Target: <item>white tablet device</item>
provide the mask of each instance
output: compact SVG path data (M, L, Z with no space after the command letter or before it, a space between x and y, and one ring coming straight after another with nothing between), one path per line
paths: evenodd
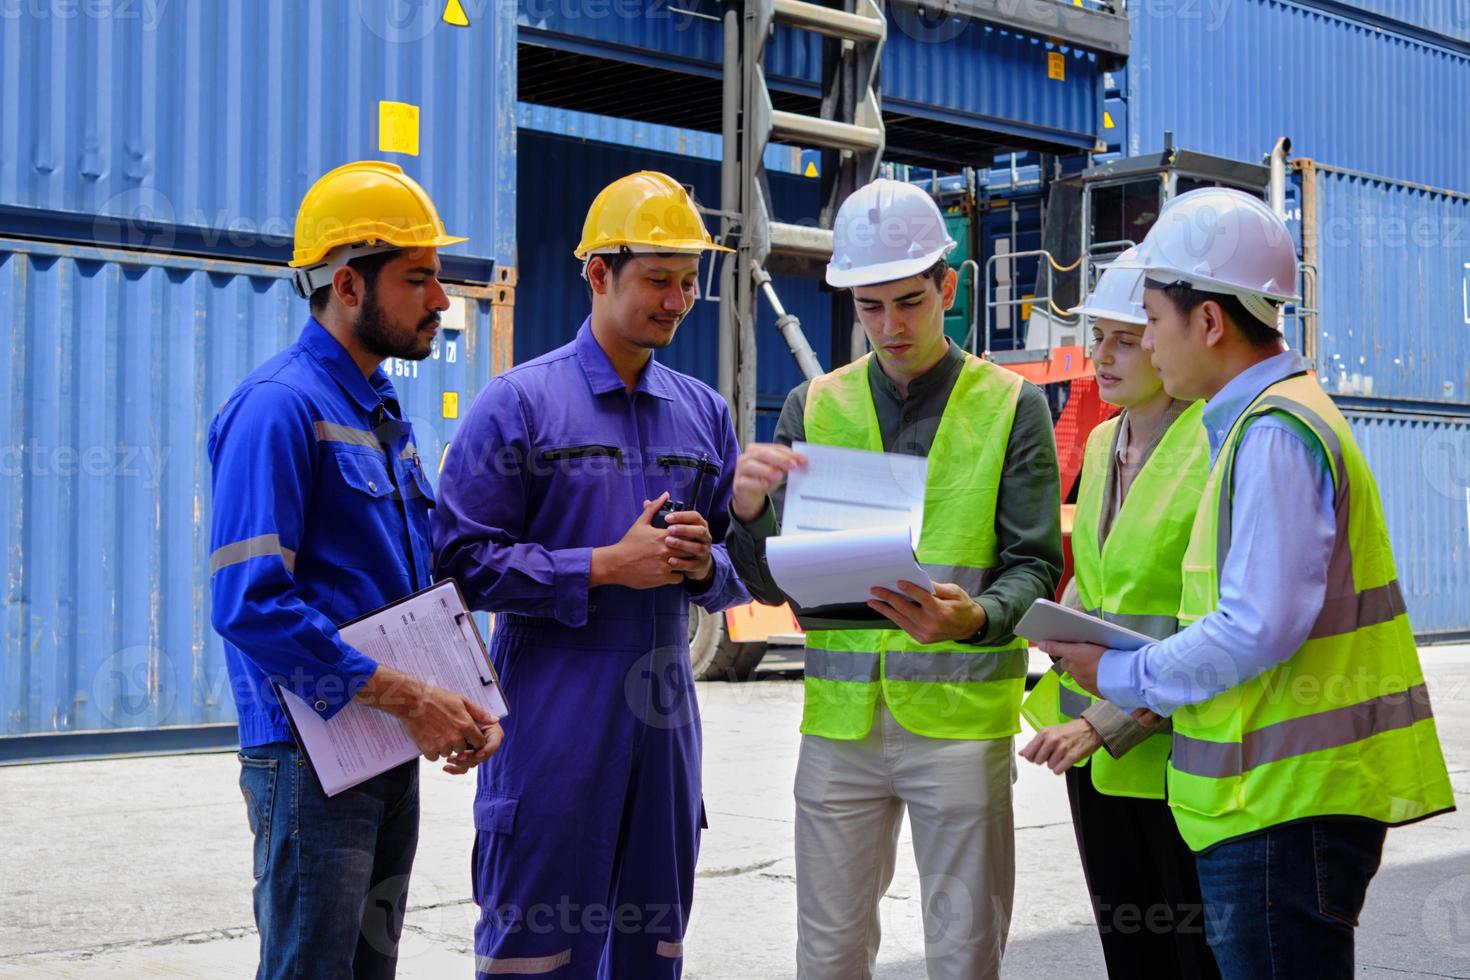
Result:
M1016 625L1015 634L1034 642L1049 641L1094 643L1111 649L1132 650L1156 641L1147 635L1105 621L1046 599L1037 599Z

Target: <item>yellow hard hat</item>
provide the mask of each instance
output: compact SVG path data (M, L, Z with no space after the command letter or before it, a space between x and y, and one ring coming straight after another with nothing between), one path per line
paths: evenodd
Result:
M372 242L400 248L442 247L469 240L448 234L433 202L422 186L395 164L372 160L345 164L322 176L306 193L296 218L294 254L289 266L297 269L321 262L331 250L345 245Z
M620 251L624 246L633 251L652 251L668 253L701 253L705 251L734 251L714 243L688 191L670 176L656 171L640 171L617 180L603 189L592 202L585 221L582 238L574 253L576 259L585 260L592 255Z

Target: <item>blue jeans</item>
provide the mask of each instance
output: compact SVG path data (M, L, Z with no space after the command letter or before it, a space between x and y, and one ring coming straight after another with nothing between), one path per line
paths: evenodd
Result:
M1281 826L1221 844L1195 856L1205 908L1207 936L1224 980L1270 980L1274 978L1352 978L1354 969L1354 931L1369 883L1379 867L1386 827L1373 821L1340 818L1311 820Z
M259 980L304 977L392 978L395 974L399 939L406 907L408 880L419 834L418 767L417 759L328 799L298 748L289 742L242 748L240 785L254 839L254 912L260 936Z

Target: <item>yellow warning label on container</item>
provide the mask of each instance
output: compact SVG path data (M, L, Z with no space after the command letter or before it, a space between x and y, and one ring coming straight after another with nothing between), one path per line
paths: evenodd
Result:
M442 394L442 414L445 419L457 419L459 414L459 392L447 391Z
M1049 52L1047 58L1048 63L1047 70L1048 79L1059 81L1065 81L1065 58L1063 54L1059 52Z
M804 177L812 178L819 177L818 168L814 162L809 161L806 166L803 172Z
M417 156L419 152L419 119L420 111L417 105L395 102L379 101L379 148L381 152L398 153Z
M441 19L446 23L454 26L469 27L469 21L460 0L448 0Z
M1111 129L1115 128L1115 123L1110 113L1105 110L1104 114L1103 123L1105 129Z
M1032 306L1031 302L1023 302L1021 306L1021 318L1023 323L1030 321ZM1034 299L1034 294L1028 294L1023 296L1023 300L1030 300Z

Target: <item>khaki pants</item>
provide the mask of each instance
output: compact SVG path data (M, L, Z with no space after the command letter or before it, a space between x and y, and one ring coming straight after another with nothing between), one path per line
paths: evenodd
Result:
M801 980L867 980L872 974L880 942L880 900L892 879L903 812L907 805L920 881L927 972L931 980L981 980L998 976L1012 909L1014 884L1014 836L1011 789L1015 776L1012 739L954 740L921 737L904 729L880 702L871 732L862 740L844 741L804 735L796 779L796 865L798 908L798 975Z

